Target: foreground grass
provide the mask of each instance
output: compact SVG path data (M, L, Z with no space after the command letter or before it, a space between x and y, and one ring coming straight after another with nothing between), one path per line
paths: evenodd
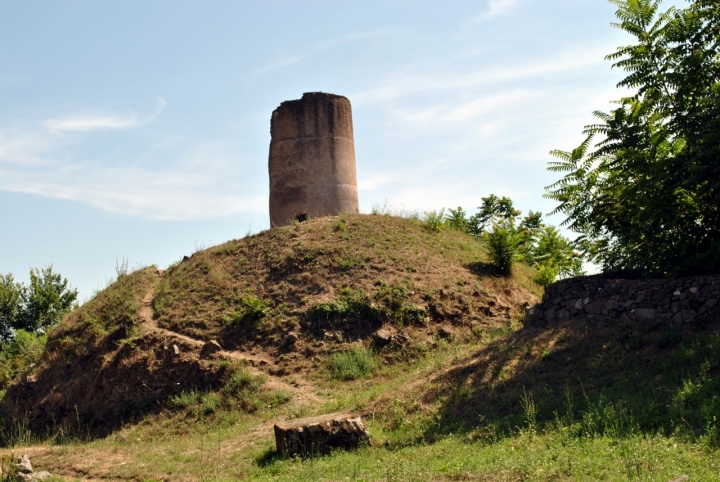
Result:
M639 435L621 438L606 437L570 438L560 430L542 434L526 432L493 443L469 441L460 436L448 436L433 444L425 444L393 450L385 448L370 448L351 453L337 453L332 456L311 460L277 460L253 469L248 475L253 480L357 480L371 481L478 480L503 481L530 480L602 480L606 481L645 480L670 480L682 474L690 476L690 480L716 480L720 475L720 463L717 452L704 446L661 436L646 437Z
M126 444L101 442L48 448L46 454L32 459L41 462L74 458L74 465L89 478L96 473L109 480L140 480L145 482L179 480L228 481L234 480L315 481L435 481L439 480L540 481L568 480L637 481L668 481L680 475L688 475L691 481L717 480L720 475L720 459L717 451L700 442L690 442L675 437L634 435L623 437L574 437L561 428L541 433L523 429L511 437L495 441L473 440L463 436L449 435L433 443L426 443L394 449L383 445L351 452L338 452L326 457L304 460L297 459L285 460L273 458L271 436L264 436L258 444L232 443L234 437L251 428L240 423L234 427L186 437L179 437L170 445L167 440L128 440ZM385 434L379 424L369 422L375 443L381 442ZM99 471L112 460L116 467L111 472ZM134 445L145 445L148 450L135 453ZM134 452L137 458L129 458L126 449ZM72 481L80 479L69 477L61 480Z

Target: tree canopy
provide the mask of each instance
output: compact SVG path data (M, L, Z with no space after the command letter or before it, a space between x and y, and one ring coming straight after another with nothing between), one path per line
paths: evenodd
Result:
M685 8L660 9L661 0L609 0L617 6L618 23L612 24L634 37L635 42L607 56L615 68L621 68L628 74L617 86L633 89L633 94L616 101L618 107L609 113L594 112L600 122L585 127L585 141L573 151L552 151L557 160L549 164L550 171L565 173L562 179L548 187L546 196L560 203L555 211L567 215L565 225L580 235L576 243L591 261L599 262L605 271L632 270L646 276L668 277L720 271L720 56L720 4L715 0L695 0Z
M30 282L28 286L16 282L12 274L0 275L0 344L11 340L16 332L20 330L31 333L45 333L50 328L61 322L62 316L74 308L77 298L77 290L71 288L67 279L63 278L59 273L54 273L51 266L43 269L31 269L30 274Z

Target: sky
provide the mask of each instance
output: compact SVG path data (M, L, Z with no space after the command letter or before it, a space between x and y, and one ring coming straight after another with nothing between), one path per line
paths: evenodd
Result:
M234 1L140 0L0 1L0 270L26 282L30 268L52 265L87 299L115 276L116 266L125 260L132 268L154 264L162 268L198 250L268 228L268 158L270 114L282 101L300 98L304 92L321 91L347 96L352 104L361 213L383 204L420 211L461 206L473 214L487 194L510 195L518 209L551 212L555 203L543 198L544 188L559 178L546 170L552 149L570 150L582 142L582 126L593 122L592 111L612 109L610 101L623 95L615 86L623 75L603 57L631 40L611 25L616 7L603 0L278 0ZM561 224L562 215L549 220Z

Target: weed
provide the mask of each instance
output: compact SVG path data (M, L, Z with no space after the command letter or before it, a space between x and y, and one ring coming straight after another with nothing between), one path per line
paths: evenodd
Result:
M128 275L128 259L124 257L118 262L117 257L116 260L115 268L116 276L116 280Z
M319 303L312 306L309 311L310 316L317 319L318 318L327 320L336 317L343 319L350 317L359 317L371 320L381 319L384 314L383 310L375 304L372 301L367 295L360 291L347 288L341 291L341 295L334 300L326 303Z
M362 346L355 346L351 349L333 354L330 359L330 367L333 377L340 380L353 380L369 376L378 366L378 361L373 351Z
M168 404L171 408L180 409L186 409L191 407L197 404L202 397L202 396L198 391L193 389L189 391L183 392L177 395L171 396L168 400Z
M346 232L347 230L347 221L345 217L343 216L342 215L336 224L333 229L336 232Z
M424 213L423 220L425 224L425 228L430 232L435 233L439 232L444 224L445 220L445 212L444 208L439 211L428 211Z
M251 294L247 294L241 298L241 307L232 313L230 321L234 326L255 325L269 313L270 309L268 303L256 296Z
M215 412L220 406L222 401L220 397L215 392L209 392L204 394L201 398L200 402L202 407L202 415L209 415Z

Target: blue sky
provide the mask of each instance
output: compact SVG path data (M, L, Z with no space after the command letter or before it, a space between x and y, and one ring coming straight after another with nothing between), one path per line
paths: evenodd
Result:
M0 1L0 271L26 281L29 268L53 265L87 298L114 275L116 260L127 259L131 267L156 263L160 268L196 250L267 228L269 114L284 100L297 99L306 91L323 91L347 96L352 101L361 210L367 212L377 203L422 210L461 206L474 213L483 195L510 195L520 209L551 211L554 204L542 198L543 188L557 178L546 170L550 149L572 149L582 140L581 127L593 121L592 110L609 110L609 101L622 95L614 86L623 75L602 58L629 39L611 26L615 7L602 0L526 0L208 1L153 1Z

